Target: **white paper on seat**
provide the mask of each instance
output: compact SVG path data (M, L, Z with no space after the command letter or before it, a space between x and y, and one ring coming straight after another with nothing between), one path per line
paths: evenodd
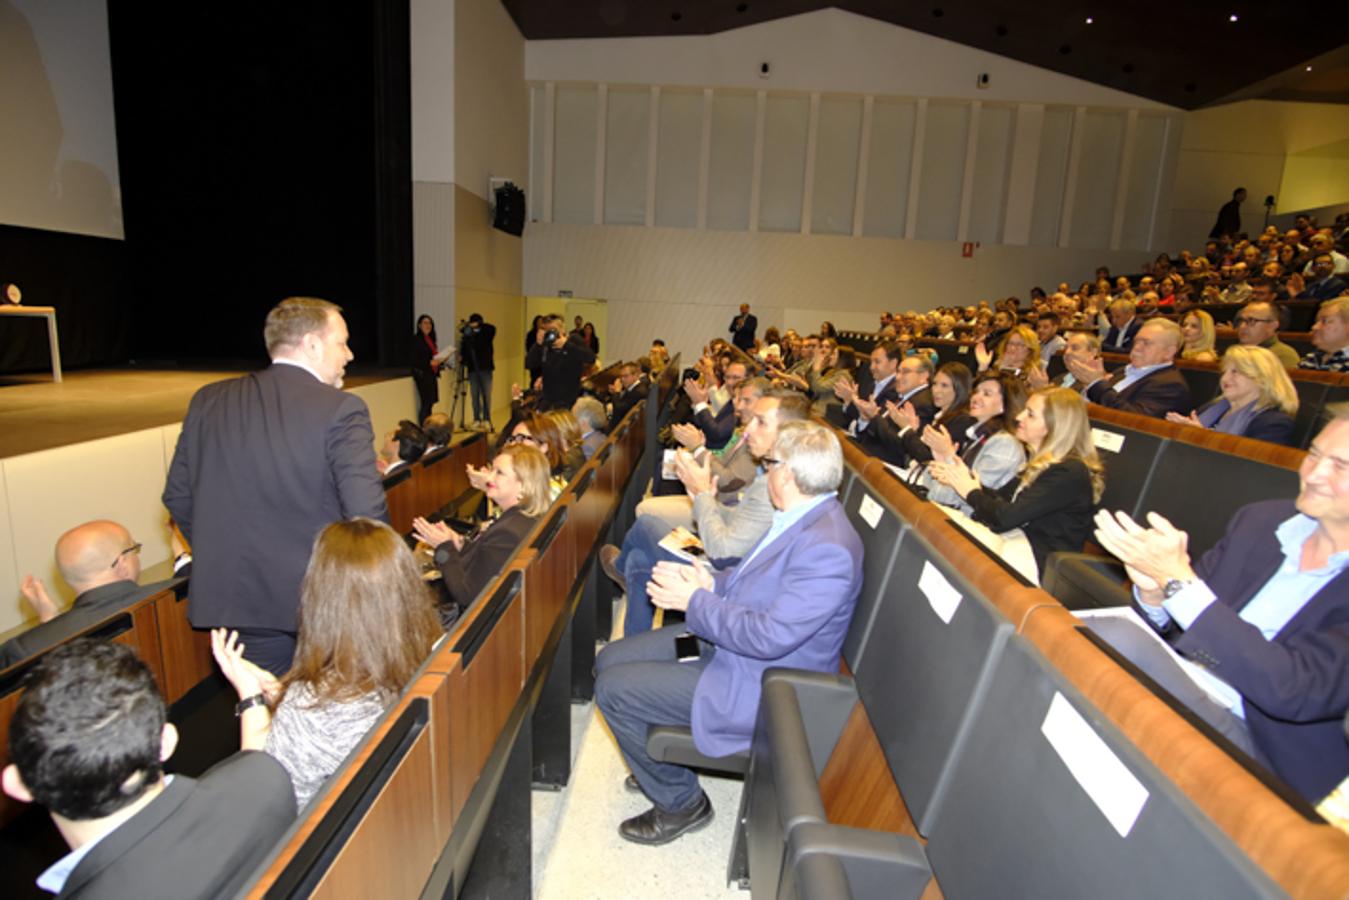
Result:
M918 583L933 610L945 624L949 624L960 604L962 596L930 561L925 561Z
M873 498L868 494L864 494L861 500L859 510L859 514L862 518L872 529L876 528L883 514L883 507Z
M1061 693L1056 692L1041 727L1042 732L1075 779L1121 837L1127 837L1138 818L1149 796L1148 791L1101 738L1092 727Z
M1093 427L1091 431L1093 443L1097 449L1117 454L1121 451L1125 441L1125 435Z

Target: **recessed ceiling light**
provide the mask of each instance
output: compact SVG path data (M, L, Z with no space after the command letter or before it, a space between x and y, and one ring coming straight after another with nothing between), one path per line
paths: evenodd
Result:
M1238 14L1231 14L1229 17L1229 22L1236 23L1239 19Z
M1305 71L1309 72L1313 71L1313 66L1309 65L1305 67Z
M1085 20L1085 24L1089 25L1093 24L1093 18L1088 16Z

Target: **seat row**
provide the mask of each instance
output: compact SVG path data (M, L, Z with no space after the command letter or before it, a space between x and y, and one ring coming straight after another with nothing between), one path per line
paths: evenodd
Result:
M844 649L846 673L832 676L773 669L765 678L730 875L747 878L754 897L1217 896L1343 896L1349 889L1349 837L1326 825L1277 783L1229 757L1190 719L1152 694L1080 630L1078 621L1046 592L1022 584L949 523L939 507L917 500L877 462L849 450L844 505L865 546L865 584Z
M476 434L461 443L428 452L420 459L398 468L383 479L391 526L401 535L411 532L413 518L438 512L465 495L470 489L466 466L482 467L487 463L488 445L486 435Z

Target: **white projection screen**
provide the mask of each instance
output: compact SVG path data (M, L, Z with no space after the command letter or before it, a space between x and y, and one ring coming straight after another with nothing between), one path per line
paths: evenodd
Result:
M0 224L120 239L124 238L115 134L108 19L106 0L0 0L0 137Z

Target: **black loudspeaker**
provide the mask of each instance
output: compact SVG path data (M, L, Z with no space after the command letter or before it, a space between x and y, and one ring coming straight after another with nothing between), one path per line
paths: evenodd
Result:
M518 237L522 235L525 221L525 193L510 181L496 188L494 192L495 211L493 227Z

